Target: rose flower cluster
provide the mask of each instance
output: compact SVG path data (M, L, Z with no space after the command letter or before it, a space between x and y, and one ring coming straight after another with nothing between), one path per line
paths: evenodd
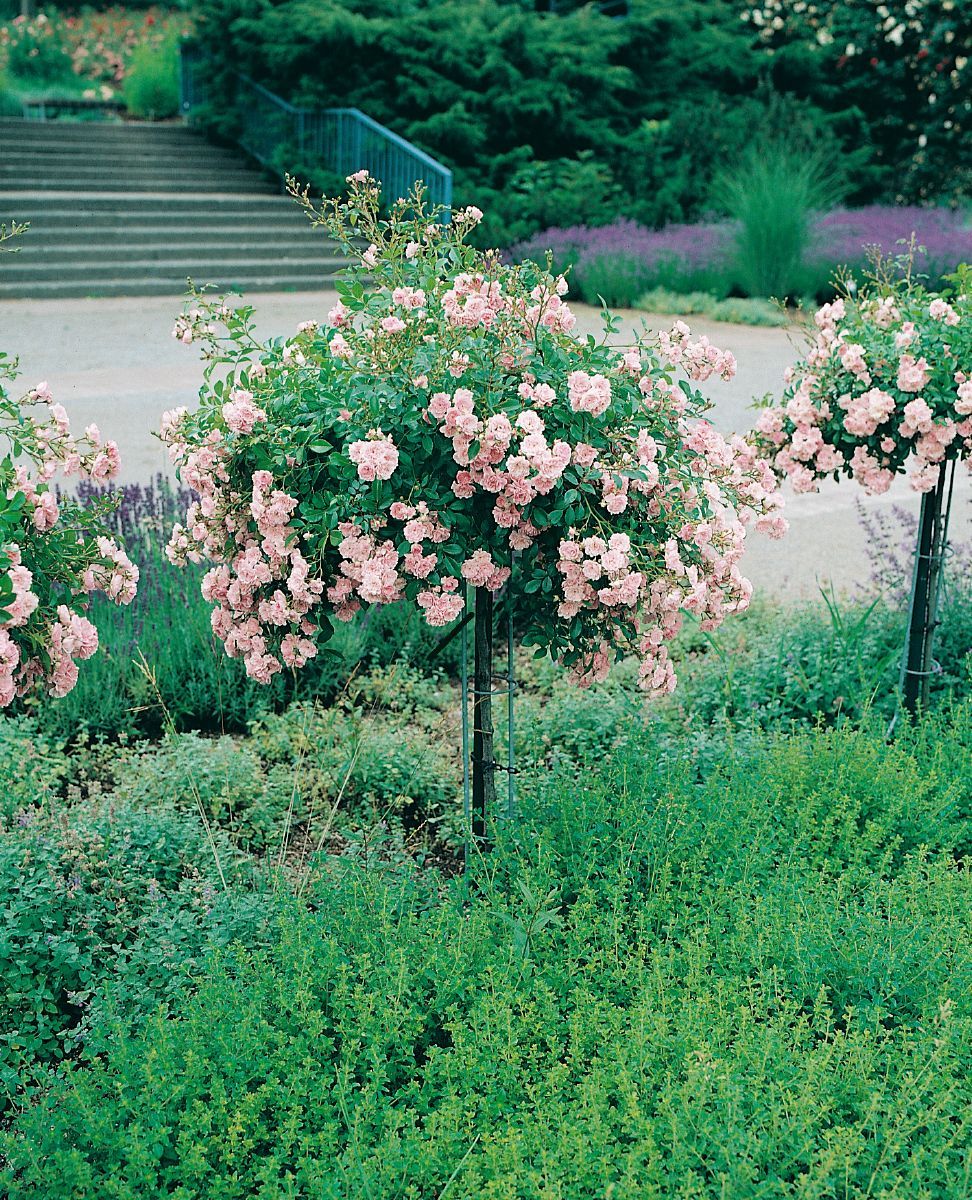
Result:
M85 614L90 594L101 590L117 603L128 604L135 595L139 572L107 532L99 505L85 506L51 488L57 473L105 483L114 477L120 464L116 443L104 440L96 426L90 425L80 439L72 436L67 413L53 398L46 383L40 383L19 400L9 398L1 383L15 379L12 366L0 363L0 441L7 451L0 465L0 708L37 689L59 698L73 689L78 677L78 662L90 658L98 648L98 631Z
M465 244L481 213L467 208L444 225L416 192L381 218L378 188L365 173L350 177L350 199L315 206L298 194L312 219L343 245L351 261L326 320L305 322L291 338L261 345L253 336L252 311L194 297L177 324L178 338L203 344L209 364L198 410L166 413L161 434L182 481L198 496L171 536L172 561L210 561L203 585L216 635L258 681L307 662L341 622L370 605L411 602L430 626L445 626L463 615L472 587L508 596L525 642L547 649L586 683L603 677L613 659L632 652L640 658L642 683L649 692L669 692L676 682L667 648L687 610L709 629L748 604L752 589L739 568L748 523L777 536L785 529L775 474L749 440L723 437L702 418L708 404L693 384L714 375L731 378L734 360L680 323L659 338L644 336L628 349L576 336L564 280L531 263L510 266Z
M854 295L847 294L824 306L815 314L815 333L804 359L788 371L782 406L762 408L755 430L763 454L798 492L815 491L823 476L851 475L871 494L887 492L896 474L908 471L911 487L922 493L936 488L943 463L956 457L969 461L972 451L972 289L960 279L955 295L931 295L906 280L898 283L875 279Z

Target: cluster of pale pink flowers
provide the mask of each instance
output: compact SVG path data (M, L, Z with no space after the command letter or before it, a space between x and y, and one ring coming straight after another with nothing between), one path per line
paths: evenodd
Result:
M184 524L175 524L166 553L172 563L210 559L218 563L203 576L203 597L214 606L211 625L230 657L241 657L248 675L265 684L284 667L297 668L316 655L315 625L307 615L319 602L325 587L312 573L290 524L298 500L275 487L272 473L263 469L251 473L249 495L231 488L227 465L231 453L218 429L194 450L181 437L186 414L184 408L163 415L161 435L182 477L200 496L190 504ZM251 394L235 390L222 411L227 425L243 435L266 417L254 420Z
M736 361L731 352L721 350L710 343L707 337L703 336L693 343L689 327L683 321L676 321L670 332L663 331L658 335L662 352L673 365L681 367L691 380L705 381L715 374L727 382L735 376Z
M784 404L761 410L755 429L765 455L798 492L816 491L820 479L839 472L852 476L871 494L886 492L897 474L908 469L911 488L922 493L936 488L943 461L972 454L972 386L967 375L972 351L972 319L969 297L962 294L951 301L901 287L898 291L853 300L842 298L823 306L815 315L816 332L804 360L786 372Z
M73 437L66 411L54 401L46 381L31 389L18 403L11 402L0 388L0 435L17 444L20 456L16 466L0 467L0 482L8 502L19 504L17 526L0 539L0 575L11 598L0 611L0 708L40 686L56 698L68 694L78 679L78 662L90 658L99 647L95 625L68 605L99 590L116 603L129 604L136 594L139 570L112 538L97 533L98 519L69 498L60 498L50 485L58 474L105 482L116 476L120 461L117 444L103 439L97 426L89 425L81 438ZM36 578L44 577L46 594L53 583L62 600L43 606L34 588Z
M257 680L309 657L334 620L349 620L367 606L411 602L429 626L445 626L463 614L469 589L499 593L512 587L528 633L570 664L582 683L601 677L614 657L631 650L640 657L642 683L652 692L670 691L675 679L666 648L688 610L708 629L748 604L752 589L739 570L747 523L777 536L785 529L775 475L748 440L724 438L698 416L708 405L697 391L672 378L680 371L693 380L733 376L734 359L679 323L656 342L646 336L626 350L575 337L565 281L529 263L510 267L463 244L462 235L482 214L463 213L448 227L406 210L385 221L372 180L350 178L350 200L330 202L320 220L355 262L324 325L308 322L292 341L258 346L225 321L231 347L220 357L217 338L206 334L211 356L231 367L230 391L217 387L196 412L167 414L162 428L182 480L199 494L170 543L173 560L212 560L204 586L217 634ZM205 330L217 306L203 307L187 316L188 328Z
M203 340L217 333L218 322L227 318L231 311L227 305L221 305L215 308L194 306L178 316L174 324L171 336L185 345L189 345L196 341Z
M368 482L390 479L398 465L399 454L392 439L378 430L371 430L368 438L353 442L348 449L349 457L356 467L359 479Z

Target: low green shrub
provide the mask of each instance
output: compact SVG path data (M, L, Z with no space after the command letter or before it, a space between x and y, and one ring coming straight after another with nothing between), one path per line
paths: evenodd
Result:
M159 45L141 44L134 52L124 80L122 95L129 114L139 119L158 120L175 116L179 109L179 70L177 41L170 37Z
M701 315L713 320L746 325L770 327L783 327L789 323L790 317L784 309L770 301L756 298L731 297L719 300L713 293L700 292L680 293L656 286L644 294L635 302L635 307L645 311L681 315Z
M74 1051L92 995L139 938L143 921L150 923L177 894L179 904L191 906L211 891L218 876L214 858L214 847L227 877L234 872L234 857L225 839L217 830L211 840L198 819L160 803L147 810L114 800L95 799L55 810L28 809L0 826L0 903L4 916L0 937L0 970L4 983L0 1024L0 1094L14 1095L36 1083L37 1072Z
M543 777L469 890L408 871L331 870L313 892L311 906L282 904L266 946L210 953L193 994L180 992L129 1035L124 1023L102 1038L99 1059L66 1069L2 1138L4 1191L12 1200L48 1194L53 1179L63 1200L101 1195L130 1200L167 1196L466 1197L582 1196L719 1198L920 1196L941 1200L964 1194L972 1121L972 940L967 919L972 877L952 851L970 841L968 711L959 709L889 746L881 729L808 731L729 759L700 787L685 766L666 767L650 752L629 750L580 774L574 765Z
M73 774L73 768L61 745L48 737L28 718L0 717L0 820L8 820L37 806L44 806L51 798L60 794L68 777Z
M15 91L9 78L4 72L0 71L0 117L20 117L22 113L22 103L19 96Z
M408 828L456 815L450 811L457 794L460 768L456 760L458 712L451 716L440 709L418 709L415 688L420 678L404 670L399 684L395 684L395 675L375 673L357 695L354 703L337 708L297 703L281 714L268 715L252 725L250 743L269 770L298 780L304 803L299 813L321 817L337 804L338 824L359 823L362 818L403 821ZM391 712L377 710L388 707L388 690L397 685L400 689ZM452 697L437 691L433 697L444 707Z
M786 731L804 724L860 723L869 712L889 721L897 709L899 673L907 618L901 610L877 600L839 603L829 596L826 604L796 606L775 612L758 605L733 629L700 636L689 628L680 643L679 686L665 710L678 732L691 737L700 731L715 744L754 729ZM942 611L936 651L942 668L932 679L933 702L972 694L972 603L963 591L954 589Z
M264 850L278 839L284 818L293 805L298 817L303 813L300 782L289 769L264 770L254 748L232 737L206 738L194 733L172 734L157 745L147 744L137 747L120 775L114 796L149 813L158 803L181 810L200 812L208 822L227 832L240 847L251 850Z

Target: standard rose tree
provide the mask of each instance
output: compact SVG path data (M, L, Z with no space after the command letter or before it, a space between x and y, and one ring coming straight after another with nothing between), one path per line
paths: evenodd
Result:
M445 225L424 213L418 195L395 205L389 220L380 219L378 189L365 174L350 178L350 198L309 212L348 251L351 261L325 325L307 322L289 339L262 345L252 337L250 311L195 299L173 331L183 342L202 341L210 361L198 411L166 413L162 434L183 482L199 494L170 541L173 561L213 561L202 588L213 605L213 628L230 655L241 656L250 675L263 681L314 656L337 620L348 620L365 605L415 603L430 626L445 626L464 614L468 586L477 592L477 613L488 614L490 597L504 589L512 595L523 639L567 663L581 684L604 678L614 657L637 655L643 688L657 695L676 686L667 647L687 609L708 629L748 604L752 588L738 569L748 520L776 535L784 530L774 473L744 438L725 439L700 417L708 407L694 382L734 373L733 359L682 326L623 350L573 333L575 319L564 300L565 282L532 263L509 266L464 244L481 213L470 208Z
M886 492L897 474L907 473L911 487L924 494L911 623L903 675L906 702L912 710L927 693L941 562L947 533L946 476L957 460L972 461L972 282L966 269L955 277L955 291L944 295L929 295L906 274L902 279L880 266L863 286L822 307L815 316L816 330L805 358L787 372L783 404L761 410L755 432L763 455L797 492L815 491L822 477L848 475L873 494Z

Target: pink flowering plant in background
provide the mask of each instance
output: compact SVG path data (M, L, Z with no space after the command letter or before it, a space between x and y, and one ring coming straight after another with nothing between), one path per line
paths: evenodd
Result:
M78 677L78 662L90 658L98 648L98 631L85 615L91 593L101 590L117 603L128 604L135 595L139 572L104 527L104 505L85 506L55 490L54 481L58 475L108 482L118 470L118 447L91 425L80 438L72 435L66 410L54 401L47 383L39 383L17 400L5 388L17 380L16 362L0 351L0 498L0 709L37 690L59 698L73 689Z
M818 310L810 346L803 360L788 370L782 405L763 408L756 423L756 436L768 462L800 492L816 491L822 477L851 476L871 494L887 492L896 474L907 472L911 486L920 493L936 489L943 462L959 457L968 463L972 454L972 280L966 267L953 277L955 286L949 293L929 294L907 273L902 280L879 264L860 289L843 286L840 297Z
M602 339L576 337L564 279L531 262L510 266L464 242L483 214L468 208L443 225L415 193L382 218L377 185L363 172L349 178L349 198L315 206L294 191L312 219L343 245L351 264L338 285L339 300L322 320L302 323L293 337L263 344L252 333L252 310L194 296L173 330L182 343L201 342L208 362L199 408L166 413L161 433L181 479L198 497L171 536L172 561L210 561L202 586L216 635L258 681L303 664L323 647L334 625L373 604L412 603L429 625L445 627L464 615L469 588L510 593L525 642L550 651L586 683L604 677L613 659L632 652L639 658L641 683L651 693L669 692L676 683L667 647L688 610L708 629L748 605L752 589L739 568L747 523L780 535L785 527L774 473L748 440L724 437L702 418L708 405L694 384L713 375L732 378L734 359L681 325L622 349Z

